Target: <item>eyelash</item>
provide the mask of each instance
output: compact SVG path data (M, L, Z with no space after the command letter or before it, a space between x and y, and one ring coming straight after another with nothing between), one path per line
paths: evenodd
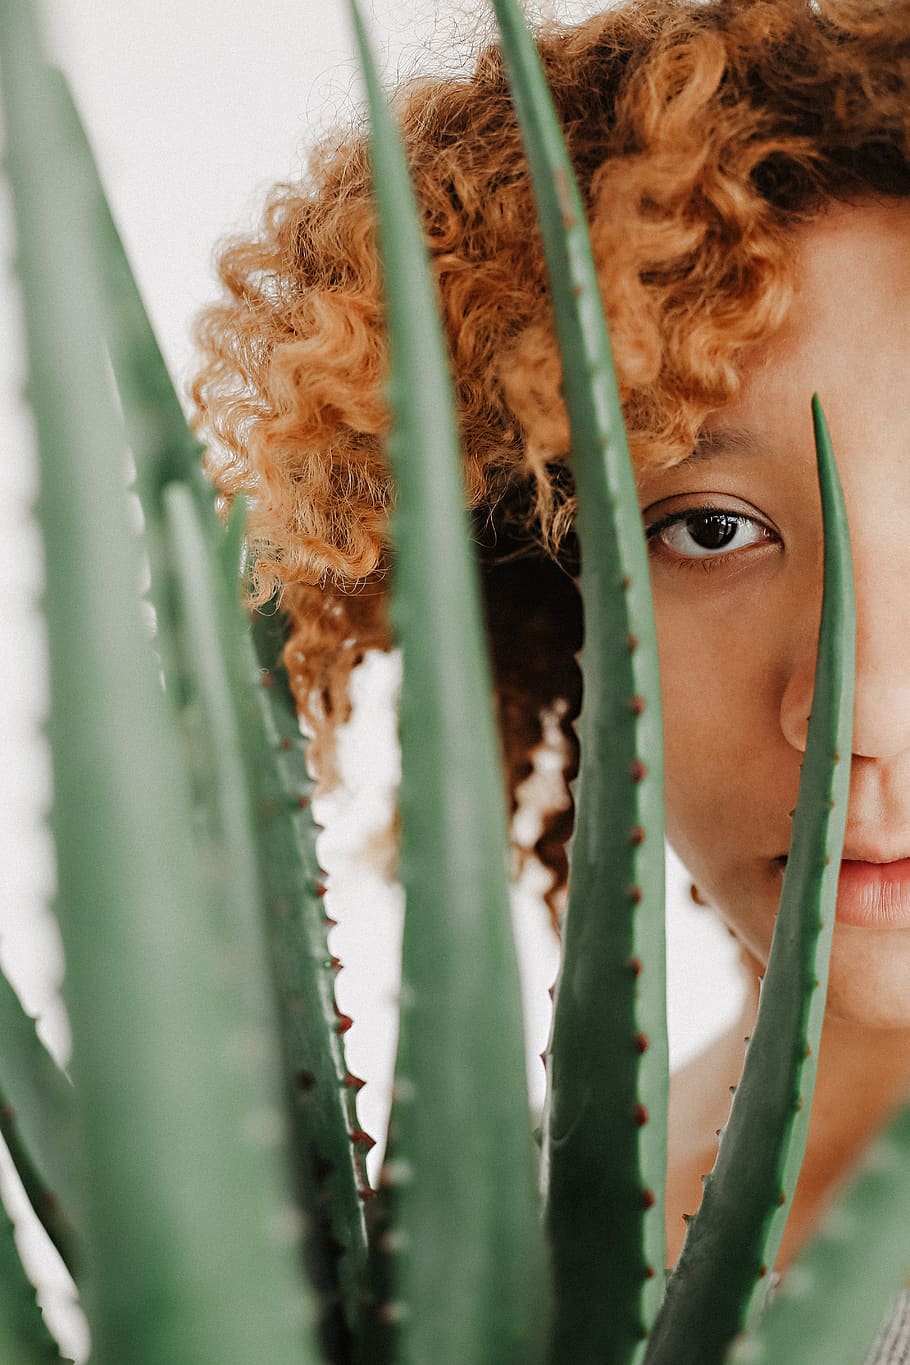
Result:
M685 556L676 554L662 545L658 538L660 533L673 525L696 520L700 517L717 514L737 523L750 523L765 534L768 544L773 532L756 518L721 507L711 506L696 506L669 514L646 529L649 553L668 562L675 569L685 570L700 569L704 574L727 567L730 561L751 547L742 547L736 550L698 556Z

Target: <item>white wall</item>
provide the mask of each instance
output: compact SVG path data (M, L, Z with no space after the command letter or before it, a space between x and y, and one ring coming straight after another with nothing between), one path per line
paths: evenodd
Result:
M190 366L189 319L212 292L211 253L220 234L252 224L267 186L298 171L308 137L345 114L358 85L343 0L193 0L55 0L45 11L56 57L70 76L155 326L175 375L184 381ZM3 552L0 565L0 957L59 1057L68 1054L66 1021L56 990L63 968L47 904L53 889L53 857L42 816L50 801L51 774L39 732L47 698L43 636L37 613L41 588L41 550L28 512L37 490L29 424L18 396L23 377L8 208L3 196L0 207L0 429L3 433ZM391 723L380 702L390 676L374 665L373 700L366 702L348 742L349 770L358 790L331 821L322 856L334 875L335 951L347 965L338 982L340 1003L358 1021L348 1036L351 1068L374 1081L361 1095L362 1122L381 1133L392 1051L398 906L363 865L344 853L376 812L372 788L395 770L390 746L377 752L366 740ZM685 875L671 862L670 975L671 1051L678 1065L730 1018L739 998L728 939L707 916L684 903ZM454 38L469 38L479 27L475 5L374 0L374 23L388 73L450 64ZM536 1103L541 1099L542 1071L536 1057L547 1036L547 995L554 970L554 949L539 906L525 895L516 910L530 1018L529 1071ZM85 1353L85 1335L77 1319L63 1312L61 1329L74 1353ZM52 1256L40 1249L37 1274L43 1283L67 1284ZM591 11L595 4L564 0L549 7L568 19ZM22 1205L7 1175L4 1197L17 1209Z

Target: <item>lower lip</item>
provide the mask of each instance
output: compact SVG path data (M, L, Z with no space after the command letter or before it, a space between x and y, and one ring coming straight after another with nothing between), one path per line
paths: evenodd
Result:
M836 906L836 921L843 924L882 929L910 929L910 858L882 864L851 860L841 861Z
M841 863L836 908L837 922L853 925L878 928L910 928L910 858L882 864L846 860Z

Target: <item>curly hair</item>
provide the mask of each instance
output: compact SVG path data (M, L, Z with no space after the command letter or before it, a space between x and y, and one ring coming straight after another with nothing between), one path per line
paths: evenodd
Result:
M789 231L833 201L910 194L910 0L630 0L577 26L548 26L537 41L587 209L634 462L638 470L669 466L689 454L705 416L732 399L743 350L781 326L795 293ZM219 257L224 297L205 311L197 328L203 363L193 388L199 423L209 436L208 468L223 502L248 497L255 603L279 592L289 625L285 659L299 709L314 734L313 759L323 778L331 778L333 730L348 715L348 675L367 649L391 647L387 614L391 483L381 444L390 420L384 395L386 340L368 157L361 128L319 146L304 184L274 189L258 236L230 242ZM567 782L578 768L574 725L582 690L576 659L581 640L569 437L544 264L526 167L499 51L492 45L463 78L410 82L396 98L451 351L469 504L475 514L511 805L541 740L543 715L560 715ZM551 911L565 878L572 805L546 812L536 852L554 874Z

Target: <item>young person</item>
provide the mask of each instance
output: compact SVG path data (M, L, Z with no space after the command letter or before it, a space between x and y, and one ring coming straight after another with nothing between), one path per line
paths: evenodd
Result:
M672 1264L725 1120L769 951L810 709L821 592L821 525L809 402L817 390L829 417L851 530L857 597L857 675L851 786L826 1017L808 1149L778 1267L782 1271L812 1232L835 1184L910 1086L910 412L905 396L910 364L910 5L904 0L631 0L578 26L541 32L539 44L589 213L650 550L664 701L667 835L707 899L738 939L752 989L739 1022L672 1080L668 1228ZM285 658L321 773L330 777L333 728L347 715L347 678L368 648L387 648L389 478L381 451L387 424L383 311L367 156L360 135L322 147L308 186L276 190L257 238L233 243L220 260L225 297L204 316L196 404L212 439L211 468L223 497L250 495L257 600L281 588L290 631ZM399 107L449 338L464 446L468 498L475 515L512 801L549 717L558 717L567 781L575 774L581 625L567 429L546 279L526 169L498 53L492 47L465 78L417 83L400 94ZM546 813L536 853L553 872L550 906L559 911L572 802Z

